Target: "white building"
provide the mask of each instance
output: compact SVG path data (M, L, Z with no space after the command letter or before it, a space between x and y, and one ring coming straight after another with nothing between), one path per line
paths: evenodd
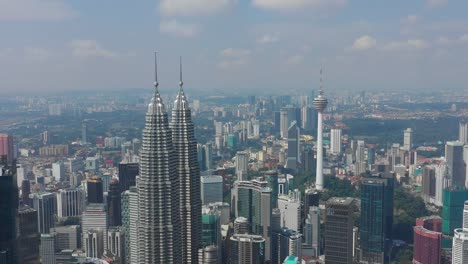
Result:
M468 230L463 228L459 228L454 230L453 244L452 251L452 264L464 264L468 263Z
M107 248L107 239L104 239L104 237L107 237L107 213L103 204L89 204L86 208L82 215L82 235L83 233L82 241L82 245L86 245L86 239L89 230L102 231L103 250ZM97 254L102 257L103 251ZM88 257L89 255L87 251Z
M52 164L52 175L54 178L56 182L60 182L64 180L65 178L65 168L63 162L59 161L57 162Z
M442 201L443 189L444 189L450 185L450 179L449 181L447 166L445 161L443 161L439 164L434 166L435 170L435 176L436 180L435 189L435 202L434 200L435 205L439 206L443 206L443 199Z
M108 249L113 255L123 259L125 256L125 239L124 232L122 228L123 227L113 227L108 229L107 241Z
M301 203L300 194L296 189L292 196L288 196L282 195L278 197L278 207L280 211L281 215L280 223L281 227L300 232L301 220Z
M404 142L403 146L404 150L408 151L411 150L413 139L413 132L411 128L407 128L404 132Z
M237 180L241 181L246 180L248 180L248 174L247 176L248 170L248 165L249 157L248 153L240 151L242 152L236 152L236 170Z
M104 231L101 229L89 229L85 232L83 232L84 247L86 254L87 257L96 258L100 258L103 256L104 250L104 239L103 235Z
M86 200L86 196L84 190L80 188L70 188L68 189L62 189L57 192L57 213L58 217L64 217L81 216L82 213L85 207Z
M214 203L223 201L223 177L218 175L212 175L210 176L202 176L201 179L201 194L202 204Z
M342 152L342 144L341 140L342 134L342 130L340 129L331 129L331 133L330 150L331 153L336 155Z
M468 144L468 122L460 122L459 125L459 141L465 144Z

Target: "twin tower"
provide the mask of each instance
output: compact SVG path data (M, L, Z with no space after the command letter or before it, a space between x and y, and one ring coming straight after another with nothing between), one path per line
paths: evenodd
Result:
M201 218L200 172L197 160L197 145L194 134L194 125L191 119L191 112L183 89L182 72L182 63L180 63L180 77L179 90L172 111L172 117L169 123L167 111L158 91L157 60L155 53L155 73L154 94L148 106L146 117L146 123L142 136L142 145L140 153L140 173L137 185L138 195L138 217L137 223L129 223L137 226L137 232L138 242L134 244L137 248L134 252L138 252L138 263L197 263L198 257L198 251L201 247Z

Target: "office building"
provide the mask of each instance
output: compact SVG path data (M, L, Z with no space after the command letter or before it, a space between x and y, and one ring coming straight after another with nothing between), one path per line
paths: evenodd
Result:
M104 204L89 204L86 208L82 215L82 244L84 248L90 247L94 250L101 249L100 245L96 244L87 243L86 239L94 238L99 237L103 242L103 246L102 250L107 248L107 232L108 222L107 215ZM102 251L92 253L87 251L86 250L87 256L96 256L101 257L104 252ZM102 236L98 233L102 232ZM91 230L94 232L87 232Z
M32 202L30 197L31 189L30 181L26 179L25 178L22 182L21 187L21 200L23 204L28 205L31 207L32 207Z
M292 195L288 196L283 195L279 196L278 201L278 208L281 214L281 227L300 232L301 222L301 206L300 191L296 190Z
M301 109L301 122L302 120L301 128L306 131L311 131L316 128L316 123L314 109L308 106L303 106Z
M453 244L452 249L452 264L463 264L468 263L468 230L462 228L458 228L454 230Z
M442 219L437 216L431 216L416 219L416 225L413 229L414 233L413 260L413 263L436 264L441 264L442 225Z
M236 153L236 170L237 180L241 181L245 181L249 180L248 177L248 170L249 154L246 152L241 151Z
M235 234L230 237L230 247L228 260L228 264L243 264L247 263L252 264L261 264L265 263L266 259L265 253L266 243L265 239L261 235L243 234Z
M325 235L324 233L325 245L325 260L327 264L353 264L353 229L354 221L353 216L355 204L353 198L340 198L332 197L327 201L326 206Z
M111 181L107 199L108 205L108 214L109 226L113 227L122 225L121 214L121 195L119 181L115 178L111 180Z
M201 197L202 203L203 205L211 203L222 202L224 197L223 192L223 177L218 175L212 175L208 176L202 176L201 179Z
M341 141L342 131L341 129L331 129L330 134L331 135L330 142L330 152L335 155L336 155L342 152L342 145Z
M391 241L391 235L393 223L393 178L386 178L378 176L364 179L361 183L361 207L360 240L360 248L361 254L360 258L361 262L370 263L383 263L385 259L385 245L387 239Z
M271 193L272 203L272 208L277 208L279 192L278 179L278 172L274 170L270 170L265 172L265 176L266 180L268 183L268 187L270 187L272 191Z
M280 134L281 138L286 138L288 133L288 129L290 124L290 122L288 119L288 113L287 109L281 109L280 114Z
M435 176L436 180L435 187L435 195L434 204L438 206L443 206L443 190L450 186L450 180L448 174L447 166L445 160L441 160L440 164L434 166L435 170Z
M169 126L168 115L158 90L158 83L156 77L154 94L148 106L146 117L146 122L142 138L142 147L140 153L140 167L138 185L138 222L134 223L130 218L131 225L138 226L137 236L138 246L138 263L182 263L182 253L186 244L182 244L180 213L179 175L177 169L177 154L172 143L172 133ZM156 230L164 230L164 232L156 232Z
M135 181L136 177L139 173L139 164L137 163L125 163L123 162L119 164L119 172L118 174L120 187L120 191L121 193L130 189L130 186L136 186L136 182Z
M464 144L468 144L468 122L460 122L459 125L459 141Z
M413 139L413 132L411 128L408 128L404 130L404 140L403 149L407 151L410 151L412 147Z
M256 235L261 235L265 240L265 260L271 260L271 216L272 212L271 201L271 194L272 190L268 186L268 182L258 179L250 181L236 181L232 190L232 207L235 217L243 217L249 220L249 225L250 223L252 233Z
M32 195L33 205L34 209L38 211L38 229L39 233L43 234L47 234L50 232L50 228L52 228L55 226L56 204L56 197L55 193L37 193Z
M124 232L122 227L110 227L107 232L107 242L108 248L107 248L113 256L117 257L122 260L125 259L125 237Z
M358 140L357 143L356 152L355 175L357 176L362 175L360 174L366 173L367 167L367 160L365 154L365 150L366 150L365 146L365 142L362 140Z
M288 147L286 163L286 168L295 171L297 171L300 165L301 161L300 152L301 154L300 139L300 129L298 126L296 121L293 121L289 127L288 130L287 141L288 139Z
M18 207L18 193L16 177L16 165L7 163L7 158L3 156L0 161L0 218L2 222L0 226L0 259L4 259L6 263L11 263L16 261L16 219Z
M65 180L65 168L63 162L59 161L52 164L52 175L54 178L56 182L60 182L64 180Z
M7 164L12 164L12 163L15 158L15 156L13 144L13 136L8 134L0 134L0 157L2 157L6 156L6 160Z
M104 246L104 242L105 238L104 235L104 231L101 229L89 229L85 232L83 232L84 249L87 257L96 258L100 258L103 256L105 248Z
M465 201L468 201L468 190L464 189L458 189L448 188L443 190L443 196L442 219L442 234L449 236L453 236L454 229L463 227L463 213Z
M275 241L278 243L271 246L278 248L274 251L278 253L277 260L281 261L285 259L289 256L295 256L302 260L302 236L298 231L283 228L278 232L273 232L273 236L277 236L276 237Z
M87 180L87 201L89 204L94 203L104 203L103 180L99 177L92 177Z
M320 89L319 96L314 99L313 104L318 113L317 140L317 156L316 179L316 189L320 191L324 189L323 166L323 112L326 108L328 104L328 100L324 96L323 92L322 77L322 69L320 69Z
M39 249L40 235L38 231L37 212L36 210L26 205L21 205L18 210L18 215L17 219L18 227L17 242L18 240L17 257L18 263L27 264L35 264L39 262Z
M221 256L219 255L220 249L215 246L211 245L210 245L199 250L198 261L199 264L216 264L220 263Z
M132 186L129 191L126 191L123 197L123 206L125 209L122 220L125 234L124 233L125 238L126 258L128 263L139 263L139 253L138 226L134 224L139 222L138 192L138 188L136 186Z
M40 239L40 251L41 263L44 264L56 264L55 255L56 250L55 245L55 239L53 235L49 234L41 234Z
M57 203L57 217L77 217L81 215L85 207L85 192L80 188L70 188L66 189L62 189L58 191L56 195Z
M309 248L311 248L312 256L316 257L320 256L321 252L321 245L320 222L320 211L319 207L315 206L310 206L308 212L306 216L305 222L303 230L304 240L304 244Z
M452 186L457 187L465 187L465 164L463 158L463 150L464 146L462 142L456 141L446 142L445 151L445 157L447 166L448 174L452 184Z
M425 202L430 202L432 197L433 198L435 197L436 189L436 176L435 169L432 167L425 166L424 168L423 166L422 179L422 195Z
M76 250L81 247L80 246L80 226L78 225L71 225L69 226L63 226L55 227L50 230L50 234L51 234L55 237L56 245L56 250L58 251L70 249L68 250Z

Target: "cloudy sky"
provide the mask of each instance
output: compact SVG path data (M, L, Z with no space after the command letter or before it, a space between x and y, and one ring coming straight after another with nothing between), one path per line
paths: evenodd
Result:
M31 92L70 90L115 90L152 87L153 51L158 50L160 61L160 81L162 89L176 89L178 80L178 55L183 56L185 89L213 91L247 91L298 92L317 88L320 63L324 65L325 88L336 91L347 90L397 90L466 89L468 85L468 1L462 0L195 0L0 0L0 92Z

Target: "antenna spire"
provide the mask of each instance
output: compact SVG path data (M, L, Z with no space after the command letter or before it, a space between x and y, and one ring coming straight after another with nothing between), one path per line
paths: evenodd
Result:
M319 89L320 95L323 95L323 79L322 77L323 67L321 64L320 71L320 91Z
M154 86L156 90L157 93L157 89L159 85L158 80L158 75L157 60L157 53L156 51L154 52L155 58L155 73L154 71L155 76L153 77L155 77Z
M179 85L181 90L183 86L183 81L182 66L182 58L180 55L180 80Z

